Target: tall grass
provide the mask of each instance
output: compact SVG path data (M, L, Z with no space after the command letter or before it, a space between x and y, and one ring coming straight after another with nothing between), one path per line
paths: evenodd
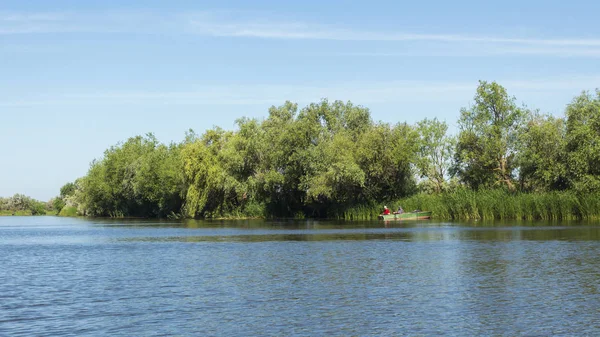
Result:
M437 194L418 194L397 201L384 203L394 211L400 204L405 211L411 211L416 209L432 211L432 216L437 219L458 220L483 220L506 219L541 220L600 220L600 193L590 194L578 194L572 191L533 193L515 193L499 189L474 191L466 189L460 189L452 192ZM353 206L334 211L334 217L339 219L358 220L365 220L374 219L382 212L383 204Z
M19 210L15 211L11 210L0 210L0 216L13 216L11 215L18 216L28 216L32 215L32 212L29 210Z
M77 210L77 208L73 206L66 206L62 208L58 215L61 216L70 217L74 217L78 215Z

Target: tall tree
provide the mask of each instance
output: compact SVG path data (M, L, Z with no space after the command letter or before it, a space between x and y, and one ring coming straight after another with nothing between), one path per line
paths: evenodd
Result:
M600 191L600 90L596 89L595 95L588 92L585 92L573 99L566 109L567 126L566 137L566 144L568 171L569 176L572 186L578 190L583 191Z
M298 112L298 105L289 101L278 107L273 106L269 110L269 116L261 125L264 132L261 144L261 160L258 171L250 181L253 191L266 205L268 213L277 216L290 216L297 210L301 209L303 199L305 192L299 190L300 179L304 172L303 159L305 154L304 150L307 146L307 142L311 135L299 127L297 120Z
M515 168L515 157L517 150L517 138L528 113L526 109L517 106L515 97L509 97L505 88L495 82L489 83L484 81L480 81L474 100L473 106L461 109L461 115L458 123L460 131L455 154L454 172L466 183L475 189L487 186L505 186L511 189L515 188L513 181Z
M95 216L164 216L171 212L178 212L182 202L183 177L178 156L178 147L174 145L170 147L160 144L152 134L147 134L146 137L138 136L130 138L124 143L112 147L106 151L102 159L93 162L87 175L81 182L81 194L78 201L87 214Z
M526 125L520 139L520 147L517 159L519 167L519 175L521 187L524 190L542 191L567 189L566 170L565 136L566 130L565 119L542 115L536 113L532 115L530 120Z
M443 190L452 162L452 158L455 145L455 138L447 135L448 126L446 122L442 122L435 118L432 120L426 119L417 123L417 130L420 136L419 153L416 163L421 178L426 178L429 183L433 188L434 191L439 193Z
M405 123L400 123L394 126L384 123L378 123L364 132L359 139L356 157L357 162L365 174L364 188L360 197L359 201L381 201L394 199L406 196L414 192L416 187L415 174L412 165L415 161L418 148L418 134L413 127Z
M199 139L191 143L186 143L182 150L183 170L187 188L184 211L188 217L210 216L227 213L238 207L241 195L245 189L242 183L232 174L232 162L225 160L224 155L228 154L226 150L234 136L234 132L227 132L219 128L215 128L208 131Z

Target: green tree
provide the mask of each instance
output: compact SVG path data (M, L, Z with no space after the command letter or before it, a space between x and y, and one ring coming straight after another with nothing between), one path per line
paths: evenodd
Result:
M567 122L566 139L567 163L568 173L571 184L576 190L583 191L600 191L600 90L596 89L595 95L585 92L574 98L572 102L567 106L566 113Z
M56 214L59 214L62 209L67 205L67 200L73 198L77 189L77 185L73 182L69 182L62 186L60 190L60 195L50 200L51 205Z
M420 136L419 153L416 163L420 176L427 179L428 185L432 186L434 191L438 193L444 189L449 170L452 164L452 160L455 143L455 138L447 135L448 125L434 118L433 120L426 119L417 123L417 130Z
M328 206L334 203L340 203L355 199L356 194L364 184L365 175L355 160L356 141L361 134L372 125L368 109L339 101L330 102L324 99L320 102L311 104L301 111L297 123L297 128L305 138L298 153L298 162L302 168L301 172L299 190L307 194L304 197L304 205L317 209L312 211L323 215Z
M46 215L46 210L45 203L33 199L29 207L30 210L32 215Z
M56 197L51 200L52 202L52 206L56 214L60 213L60 211L64 208L66 204L63 198L60 197Z
M526 125L523 132L520 137L520 147L517 160L519 167L520 185L523 190L543 191L567 189L565 140L566 128L565 120L561 118L556 118L549 116L534 114L530 120Z
M475 189L480 187L505 186L511 189L515 188L513 180L516 167L515 158L518 146L517 142L520 131L528 113L526 109L517 107L515 97L509 97L505 89L495 82L489 83L481 80L474 98L474 105L469 108L463 108L458 122L459 132L453 170L463 182Z
M75 183L71 182L69 182L62 186L60 190L60 197L62 198L66 198L73 195L75 193L76 187Z
M364 187L365 178L365 174L356 161L355 155L356 143L352 141L351 137L344 133L337 133L331 140L323 141L313 148L311 156L313 159L311 167L311 173L304 176L300 188L306 191L306 204L310 205L315 208L318 214L326 214L326 209L332 204L341 204L350 202L354 202Z
M331 205L346 202L352 203L363 195L363 191L365 175L357 160L357 149L363 134L373 127L368 109L347 102L322 100L311 104L299 111L297 105L287 102L279 107L272 107L269 111L269 118L262 123L262 127L259 165L255 166L254 175L249 178L251 188L259 199L265 202L269 213L278 216L291 216L301 213L317 216L325 216L327 210Z
M384 123L377 123L371 128L364 132L359 139L356 158L358 164L365 174L365 183L359 201L364 202L377 202L395 199L409 195L415 192L416 184L413 167L418 149L418 134L413 127L405 123L400 123L394 126Z
M201 139L185 145L182 150L183 170L187 188L184 210L187 216L196 217L212 216L227 213L237 208L245 187L231 174L231 169L223 156L233 134L232 132L226 132L219 128L215 128L206 132Z
M178 145L167 146L159 143L151 133L145 137L138 136L128 139L125 143L114 146L105 152L103 159L92 163L87 175L81 182L81 195L76 199L88 215L98 216L164 216L172 212L179 212L181 207L184 186Z
M264 137L261 143L261 151L262 155L259 169L253 178L251 184L258 198L264 201L268 213L274 216L291 216L302 209L305 192L298 189L304 172L307 153L304 151L313 136L309 128L307 128L298 121L298 105L290 102L286 102L282 106L269 108L269 117L261 124L264 133Z

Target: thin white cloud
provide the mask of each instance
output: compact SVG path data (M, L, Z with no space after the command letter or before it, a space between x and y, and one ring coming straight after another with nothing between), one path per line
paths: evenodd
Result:
M486 36L475 36L455 34L424 34L416 33L364 31L349 29L328 25L297 23L256 23L248 22L228 23L210 22L191 19L190 24L195 27L196 33L226 37L244 37L280 39L306 39L352 41L379 41L402 42L421 41L430 42L459 43L532 45L593 47L600 46L600 39L553 39L517 38Z
M477 81L452 82L420 81L390 81L388 82L368 82L334 83L320 86L302 85L229 85L202 86L188 91L146 91L142 90L114 92L110 91L58 93L53 95L41 95L0 100L0 107L26 107L68 105L135 105L152 104L175 105L278 105L287 100L304 104L317 101L324 97L333 100L350 100L359 104L418 102L429 102L433 99L442 102L469 102L475 91ZM587 89L592 90L600 85L600 74L593 76L580 77L546 78L527 80L498 80L510 93L519 92L518 99L523 94L551 94L569 92L574 94Z
M272 39L284 39L356 41L405 42L430 42L454 44L486 44L507 46L590 47L600 47L600 38L527 38L496 36L481 36L461 34L437 34L390 31L370 31L336 25L318 24L302 22L279 22L270 18L256 19L243 19L217 12L171 13L160 13L145 11L117 11L96 13L89 12L37 13L22 13L0 12L0 35L21 34L91 32L106 33L190 33L209 36ZM528 51L513 48L513 53L534 53L541 54L564 53L564 50L541 49ZM598 50L578 50L573 54L596 56Z
M145 11L113 11L100 13L90 12L63 12L41 13L14 13L0 12L0 35L64 33L156 33L183 32L187 24L177 15L167 15Z
M505 46L501 47L495 46L484 48L472 48L468 49L460 48L448 48L440 50L422 49L405 51L369 52L347 52L331 53L331 55L342 56L367 57L383 57L387 58L400 57L420 57L424 56L447 57L482 57L505 56L517 55L522 56L549 56L561 58L583 57L586 58L596 58L600 57L600 48L562 47L553 47Z
M44 13L0 13L0 22L10 23L11 22L15 22L19 23L26 22L50 22L61 21L65 19L65 13L49 12Z
M454 83L396 82L375 83L333 84L329 86L279 85L255 85L211 86L201 87L191 91L136 91L73 93L36 96L14 100L0 100L0 106L7 107L20 107L54 105L122 105L135 104L194 105L278 105L288 100L303 104L317 101L323 98L350 100L362 104L409 101L413 101L425 96L435 94L438 99L452 99L463 93L470 95L474 88L474 84Z

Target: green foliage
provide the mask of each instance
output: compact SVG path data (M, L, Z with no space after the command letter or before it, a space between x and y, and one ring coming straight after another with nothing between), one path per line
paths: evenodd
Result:
M174 145L168 146L160 144L151 133L144 137L139 136L131 138L124 144L112 147L106 151L103 160L93 162L87 176L81 180L81 194L77 201L82 205L87 215L98 216L112 216L116 217L127 216L165 216L174 209L180 208L182 201L183 180L179 157L180 151L178 146Z
M0 198L0 214L7 215L45 215L46 213L47 204L29 197L22 194L16 194L12 197L6 198Z
M78 214L77 208L72 206L65 206L67 207L63 207L58 214L59 216L72 217L77 216Z
M520 136L520 143L518 157L520 180L522 190L546 191L557 190L562 190L567 188L567 175L565 144L566 126L565 121L561 118L557 118L535 114L527 124Z
M62 209L66 206L66 204L63 198L59 197L55 197L57 198L53 198L52 201L53 208L56 214L60 213Z
M75 193L76 189L76 184L73 182L69 182L61 187L60 192L60 197L63 198L63 199L73 195Z
M331 103L324 101L312 104L299 111L297 105L287 102L279 107L272 107L269 111L269 118L262 122L244 118L237 121L238 132L228 132L218 129L209 130L201 139L185 144L182 151L183 167L187 187L184 211L188 217L213 217L234 212L245 212L252 209L249 205L262 204L268 215L295 217L307 215L312 216L326 216L327 209L338 204L406 195L415 186L411 163L417 150L414 130L404 123L393 127L386 124L374 124L367 109L338 101ZM394 189L389 184L397 184Z
M600 220L600 194L578 194L572 191L560 191L529 193L517 193L502 189L482 189L475 191L464 187L455 191L436 194L421 193L392 202L388 202L392 209L396 209L400 204L406 212L417 209L432 211L434 219L451 220L494 220L499 219L508 220L512 219L533 220ZM352 220L369 220L376 219L383 207L379 204L352 206L336 212L336 218Z
M352 199L355 194L364 186L365 180L365 174L356 162L354 156L355 144L348 135L342 134L337 134L329 141L323 141L313 148L311 155L314 159L312 167L313 171L311 175L303 176L304 180L301 185L307 192L307 199L313 202L318 202L322 200L335 200L342 203Z
M384 203L393 208L401 204L405 210L418 209L432 210L436 217L447 219L552 219L590 218L597 216L596 191L600 192L600 95L581 94L568 106L566 119L531 112L516 105L515 100L497 83L480 82L471 108L461 110L458 136L449 136L446 122L425 119L414 126L403 123L391 124L372 121L369 109L347 102L322 100L299 109L298 105L290 102L269 109L269 116L263 120L241 118L236 121L236 130L228 131L215 127L200 135L189 129L181 143L168 145L160 144L152 134L134 137L107 150L102 158L92 163L86 176L64 186L52 204L61 215L72 214L121 217L135 216L180 218L221 217L335 217L349 219L376 219ZM23 198L13 198L10 202L13 208L23 202Z
M59 214L64 207L67 206L67 202L73 199L78 187L75 182L69 182L62 186L60 190L60 196L53 198L48 202L51 206L51 210L55 214Z
M460 130L455 156L454 173L458 174L462 181L475 190L481 187L504 186L514 190L513 177L516 167L515 158L518 148L518 139L519 133L528 113L525 109L517 107L514 97L509 97L505 89L495 82L489 83L481 80L474 99L474 105L468 109L463 108L458 122Z
M421 178L426 178L426 181L421 182L421 186L426 186L425 190L430 190L438 193L446 188L446 178L448 175L454 149L456 143L456 139L447 135L448 125L444 122L440 122L435 118L431 120L426 119L417 123L417 130L420 136L419 151L419 155L416 160L416 165L419 171Z
M212 216L230 211L238 204L238 197L243 187L228 171L222 156L222 150L231 134L216 129L210 131L200 140L185 146L182 153L185 182L188 187L186 197L185 212L189 217Z
M34 202L30 207L30 208L32 215L46 215L46 208L45 203L41 202Z
M585 92L575 98L568 106L566 110L567 125L566 138L566 144L568 175L572 187L579 191L600 191L600 90L596 90L595 96Z
M0 216L30 216L32 215L30 210L0 210Z

